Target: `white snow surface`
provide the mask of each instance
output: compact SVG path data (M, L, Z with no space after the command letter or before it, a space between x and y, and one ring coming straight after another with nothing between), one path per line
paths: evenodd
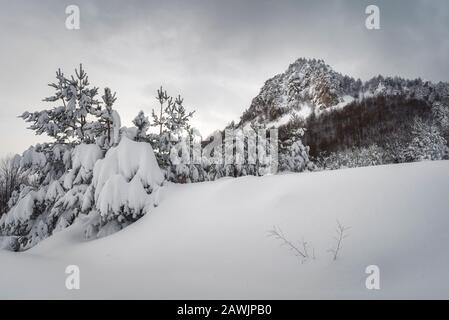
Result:
M363 299L398 298L449 298L449 196L449 160L373 167L259 177L226 178L213 182L182 185L168 184L160 189L161 199L159 206L132 225L108 237L89 241L83 240L84 223L82 217L72 226L43 241L30 250L20 253L0 251L0 298L127 299L250 299L352 298ZM303 263L289 250L266 233L275 226L280 227L291 241L306 240L315 250L316 259ZM351 227L336 262L327 250L334 245L334 232L337 218L343 225ZM80 290L67 290L65 269L69 264L80 267ZM367 290L365 268L376 264L380 269L380 290Z

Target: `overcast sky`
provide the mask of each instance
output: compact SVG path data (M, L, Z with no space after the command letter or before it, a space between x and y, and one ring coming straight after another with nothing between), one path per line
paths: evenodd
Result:
M186 107L197 110L193 123L204 136L233 120L237 120L267 79L283 71L299 57L322 58L337 71L365 80L377 74L398 75L409 78L421 77L433 81L449 81L449 4L448 0L342 1L225 0L135 1L47 1L43 0L11 1L0 0L0 89L0 156L10 153L20 153L30 145L46 139L36 137L17 116L26 110L37 110L50 107L40 100L52 92L46 84L54 80L54 71L59 67L68 75L82 61L92 83L101 88L108 86L118 93L116 108L122 116L122 124L129 126L133 117L142 109L148 114L157 104L154 97L159 86L164 85L172 95L183 94ZM365 7L370 4L379 5L381 15L381 30L366 30L365 25ZM81 30L67 30L65 8L72 4L78 5L81 12Z

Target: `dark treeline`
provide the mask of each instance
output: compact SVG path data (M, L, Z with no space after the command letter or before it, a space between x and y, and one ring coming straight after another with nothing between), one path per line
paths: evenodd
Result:
M315 157L323 153L329 153L355 147L364 147L375 144L385 148L392 143L408 143L411 138L411 130L414 118L419 117L426 121L431 115L431 105L424 100L411 99L401 96L380 96L366 99L360 102L354 102L339 110L328 111L317 117L313 114L304 124L306 131L304 137L304 143L310 147L310 154ZM287 129L281 127L281 131Z

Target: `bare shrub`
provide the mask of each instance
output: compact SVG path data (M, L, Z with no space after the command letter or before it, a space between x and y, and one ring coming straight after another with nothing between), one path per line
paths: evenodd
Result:
M20 185L26 181L26 177L24 173L18 164L13 157L8 156L0 160L0 216L5 213L8 207L8 202L13 192L18 189Z
M343 225L337 220L336 236L332 237L336 240L335 246L328 250L328 252L332 253L334 262L337 258L342 248L343 239L347 238L350 235L346 232L352 227L346 227Z
M297 256L301 261L302 264L310 258L315 259L315 251L312 246L312 256L310 256L309 251L308 242L304 241L304 239L296 244L292 242L285 236L283 232L279 227L273 226L273 229L268 231L268 236L276 239L282 242L280 246L285 246Z

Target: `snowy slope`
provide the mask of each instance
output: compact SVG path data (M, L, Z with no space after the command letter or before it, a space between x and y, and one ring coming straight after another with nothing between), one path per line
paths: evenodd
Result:
M160 206L129 227L109 237L91 241L82 241L82 221L39 243L36 247L22 253L0 252L0 298L107 298L198 299L245 298L255 299L340 298L449 298L449 196L449 161L438 161L322 172L219 180L214 182L184 185L168 185L162 189ZM267 237L267 233L274 225L280 227L288 238L294 241L304 239L315 248L316 259L303 263L275 239ZM336 218L350 229L338 259L334 262L328 250L332 246ZM69 291L65 287L65 267L70 264L79 265L81 275L81 289ZM372 263L380 267L381 290L366 290L365 285L365 268Z

